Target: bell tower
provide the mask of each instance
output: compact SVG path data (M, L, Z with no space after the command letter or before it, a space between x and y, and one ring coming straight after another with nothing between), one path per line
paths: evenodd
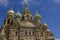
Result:
M12 25L14 20L14 12L11 8L7 13L7 16L4 22L4 25Z

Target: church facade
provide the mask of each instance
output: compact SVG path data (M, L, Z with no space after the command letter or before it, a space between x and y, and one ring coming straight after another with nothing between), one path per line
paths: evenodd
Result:
M56 40L54 38L54 34L49 30L46 23L42 24L41 21L41 14L40 16L38 12L35 13L37 14L33 17L31 13L28 8L28 3L27 5L26 3L25 8L22 13L23 14L20 14L19 10L16 14L12 9L7 12L7 16L4 21L4 23L2 27L1 29L0 27L0 40Z

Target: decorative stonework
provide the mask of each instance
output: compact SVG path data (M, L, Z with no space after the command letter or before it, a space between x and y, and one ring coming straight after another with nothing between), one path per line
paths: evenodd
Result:
M36 12L37 14L33 17L31 14L31 13L28 8L28 7L27 3L24 10L21 15L19 12L19 10L15 15L15 13L12 9L8 11L6 19L5 18L4 23L2 27L1 29L0 27L0 40L56 40L54 38L54 34L49 30L46 23L42 24L41 21L41 17L38 12Z

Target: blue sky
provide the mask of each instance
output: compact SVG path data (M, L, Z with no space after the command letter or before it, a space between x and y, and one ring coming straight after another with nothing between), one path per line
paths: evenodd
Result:
M42 22L43 24L45 20L48 25L48 27L51 31L52 32L55 34L55 38L60 38L60 29L59 31L60 27L60 0L5 0L0 0L0 26L4 25L3 24L3 22L7 14L7 11L12 8L13 8L13 9L16 13L19 8L20 10L20 12L21 14L24 8L24 5L26 2L27 1L29 6L29 8L33 16L37 13L36 12L37 9L42 17Z

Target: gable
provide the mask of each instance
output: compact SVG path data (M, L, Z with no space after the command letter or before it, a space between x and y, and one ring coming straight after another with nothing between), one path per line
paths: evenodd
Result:
M22 23L21 21L21 26L28 27L35 27L34 23L33 23L29 21L23 21Z

